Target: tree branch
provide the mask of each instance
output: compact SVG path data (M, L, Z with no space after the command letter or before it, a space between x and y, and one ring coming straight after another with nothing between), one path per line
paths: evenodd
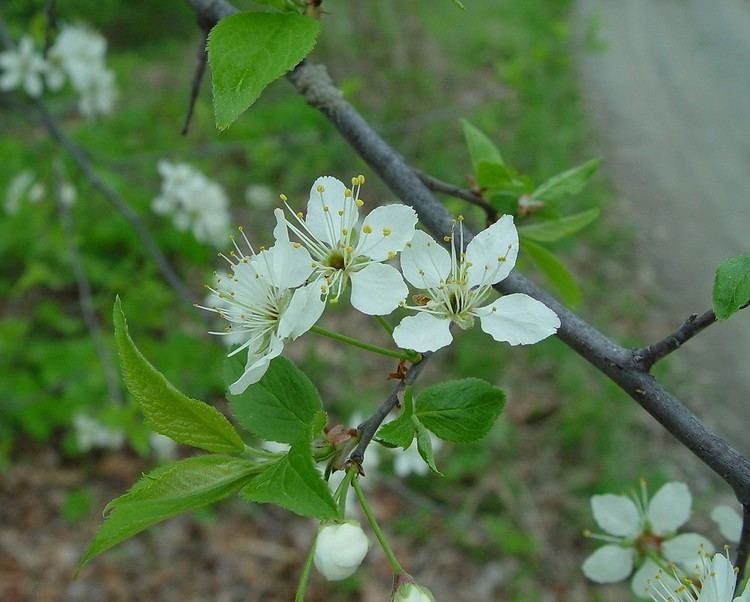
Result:
M750 555L750 504L743 504L743 525L740 540L737 547L737 551L735 559L735 565L738 571L737 580L737 584L741 583L745 573Z
M446 194L455 198L464 200L480 208L485 212L488 223L494 223L498 217L498 213L481 195L477 194L470 190L461 188L445 182L415 168L414 171L427 188L435 192Z
M181 135L187 135L197 99L199 95L201 84L205 73L207 61L207 51L206 46L208 35L210 28L201 28L201 36L197 52L195 68L191 85L188 108L183 126L181 130Z

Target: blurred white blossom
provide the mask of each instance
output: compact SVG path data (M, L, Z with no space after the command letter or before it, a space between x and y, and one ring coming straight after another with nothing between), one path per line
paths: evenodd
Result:
M429 467L419 454L416 442L415 440L407 450L395 450L395 455L393 468L396 476L403 478L413 474L424 476L429 472ZM430 433L429 435L431 440L433 453L436 453L441 448L442 444L440 440L435 437Z
M246 187L245 194L245 199L248 204L255 209L264 210L270 208L274 201L274 192L269 186L262 184L251 184Z
M167 436L152 431L149 435L149 443L153 454L158 460L163 461L172 460L176 458L178 450L177 443Z
M39 97L43 90L43 75L46 69L45 62L41 54L35 50L31 37L25 35L19 42L16 48L0 53L0 90L11 91L9 90L23 89L30 97Z
M19 210L21 203L29 198L29 193L35 182L35 174L30 170L24 170L12 178L9 183L6 190L4 206L6 213L10 214L14 214Z
M314 563L318 571L330 581L342 580L352 575L360 565L369 549L370 542L357 521L350 521L340 524L329 524L321 527L317 538L314 555Z
M713 509L710 516L713 521L717 524L723 537L730 542L735 543L739 543L742 529L742 518L738 512L733 508L725 505L719 505Z
M112 429L104 425L99 421L84 414L79 414L74 417L73 422L78 449L82 452L86 452L92 449L119 449L124 444L124 435L122 431Z
M207 177L200 171L185 163L173 163L166 160L162 160L156 165L162 179L161 194L152 200L152 209L158 214L171 215L175 226L179 230L191 229L197 241L218 245L224 242L228 233L230 220L229 201L221 186Z

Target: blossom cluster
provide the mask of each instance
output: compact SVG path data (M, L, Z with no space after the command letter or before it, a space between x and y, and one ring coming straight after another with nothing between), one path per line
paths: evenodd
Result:
M45 57L36 49L33 39L29 36L22 37L16 48L0 53L0 90L22 90L31 97L40 97L45 87L54 91L61 89L67 80L78 95L78 108L82 115L91 117L111 113L116 97L116 91L114 74L105 64L107 46L106 41L100 34L82 26L65 24L60 31Z
M13 177L9 182L6 188L4 200L2 204L6 213L12 215L17 213L24 203L34 204L41 203L48 191L47 187L42 179L38 178L32 170L23 170ZM59 201L69 207L75 202L77 195L76 189L70 181L66 180L60 183Z
M221 186L193 167L184 163L173 163L166 160L160 160L156 166L161 177L161 193L152 200L151 207L157 214L170 215L176 228L182 231L190 229L198 241L217 245L226 238L229 228L230 218L228 197Z
M451 325L455 323L462 329L469 329L478 317L482 329L495 340L515 345L535 343L555 333L561 322L555 313L544 304L524 294L509 294L490 302L493 286L508 276L514 266L520 245L512 216L504 216L464 245L461 219L446 238L450 251L417 227L417 215L411 207L395 204L380 206L361 217L363 176L352 178L350 188L334 177L322 176L312 184L305 214L292 209L285 194L280 197L288 212L275 208L274 246L256 252L242 231L242 240L226 258L232 273L210 288L218 302L202 308L213 311L230 323L223 336L242 336L243 341L230 355L248 351L245 372L230 387L230 393L239 394L262 377L270 361L282 352L285 342L295 339L311 329L323 313L326 303L338 303L349 289L350 304L365 315L384 316L400 307L416 312L402 319L392 334L397 346L419 352L435 351L452 343ZM400 255L401 271L389 263ZM409 283L413 286L412 304L407 303Z
M679 482L668 482L649 498L645 483L641 483L641 491L630 496L609 494L592 496L591 504L594 519L604 533L594 534L587 531L586 536L606 542L584 561L582 569L587 577L597 583L614 583L624 580L632 574L631 587L636 597L664 601L733 602L734 582L716 589L715 574L728 562L732 576L731 563L719 553L710 559L715 550L713 543L698 533L678 531L690 518L692 497L686 484ZM723 536L733 542L739 541L741 519L734 510L726 506L719 506L711 513ZM750 602L750 589L746 597L736 598L744 602ZM708 591L730 592L715 596ZM728 572L724 571L717 573L726 577Z

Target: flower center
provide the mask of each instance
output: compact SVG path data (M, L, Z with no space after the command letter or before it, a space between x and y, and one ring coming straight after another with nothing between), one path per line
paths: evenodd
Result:
M655 552L659 552L661 547L662 539L658 536L650 532L643 532L635 542L634 547L642 554L646 554L651 551Z
M342 252L338 250L334 250L322 261L323 265L339 270L344 269L345 265L346 265L345 258Z

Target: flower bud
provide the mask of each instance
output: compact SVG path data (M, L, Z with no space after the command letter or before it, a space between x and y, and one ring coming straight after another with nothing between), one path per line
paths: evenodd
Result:
M353 574L362 562L369 548L370 542L357 521L350 521L339 524L329 524L321 528L318 535L314 556L314 563L318 571L330 581L342 580Z
M392 598L392 602L435 602L434 596L427 588L412 582L407 582L400 585Z

